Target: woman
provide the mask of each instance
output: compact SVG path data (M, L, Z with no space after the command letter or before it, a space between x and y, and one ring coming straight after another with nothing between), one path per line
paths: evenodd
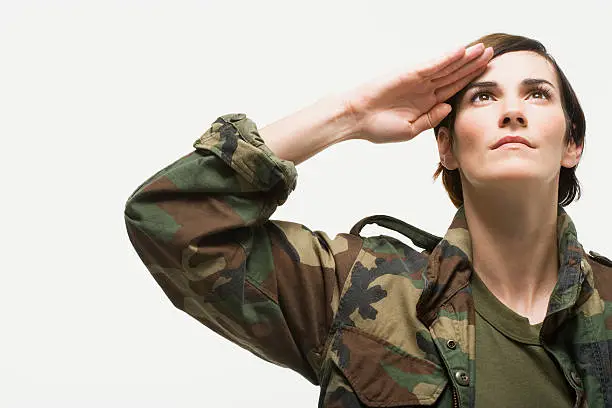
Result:
M493 33L417 69L371 81L343 95L333 95L260 130L243 114L222 115L194 144L195 150L147 179L127 201L125 213L128 234L139 256L176 307L185 311L217 333L273 363L293 369L321 388L319 407L480 406L612 407L612 262L596 254L587 255L578 241L574 225L562 206L569 204L579 190L574 173L584 147L585 117L566 77L539 42L520 36ZM433 127L441 159L439 173L457 212L444 238L435 237L393 219L381 217L362 220L349 234L338 234L334 239L295 223L269 220L278 205L283 204L297 183L295 166L329 146L345 140L363 139L378 143L406 141ZM424 252L388 236L361 237L358 232L365 223L374 221L405 231Z

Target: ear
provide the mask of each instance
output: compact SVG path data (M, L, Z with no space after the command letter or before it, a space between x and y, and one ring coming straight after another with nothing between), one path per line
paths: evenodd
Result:
M579 163L583 150L583 146L576 146L576 144L572 138L570 138L570 143L565 147L563 156L560 164L564 167L569 168L575 167ZM573 125L574 130L576 125Z
M447 127L440 127L436 139L438 147L441 164L448 170L454 170L458 168L458 163L455 157L451 147L450 140L450 133Z

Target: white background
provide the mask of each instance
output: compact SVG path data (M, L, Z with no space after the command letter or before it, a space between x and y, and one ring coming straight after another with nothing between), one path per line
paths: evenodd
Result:
M610 129L610 51L612 5L605 1L557 2L425 1L272 1L4 1L0 2L0 119L2 181L2 281L0 285L0 407L244 407L315 407L319 390L290 370L271 365L222 338L172 306L138 258L127 238L123 217L124 202L138 185L158 170L191 151L193 142L221 114L245 112L260 128L332 92L348 89L389 70L426 61L492 31L523 35L540 40L557 60L578 94L587 119L586 149L577 173L585 195L566 209L576 224L584 248L612 256L609 167L612 136ZM432 129L407 144L375 145L358 140L336 145L298 166L298 188L272 218L292 220L333 235L346 231L358 220L375 212L394 216L442 236L456 211L439 181L431 182L438 156ZM382 233L372 226L363 230L367 234Z

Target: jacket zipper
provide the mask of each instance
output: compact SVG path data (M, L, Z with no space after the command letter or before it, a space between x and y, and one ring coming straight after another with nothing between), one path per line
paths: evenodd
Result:
M458 398L456 394L456 393L454 386L452 390L453 400L453 408L459 408L458 402Z

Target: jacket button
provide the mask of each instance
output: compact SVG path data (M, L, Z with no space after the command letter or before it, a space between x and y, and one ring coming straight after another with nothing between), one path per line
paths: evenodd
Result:
M462 370L458 370L455 374L455 377L459 385L465 386L469 385L469 377L466 371Z
M572 379L576 385L581 386L582 382L581 378L579 376L575 371L571 371L570 374L570 375Z
M446 344L449 349L453 349L453 351L456 347L456 342L453 340L448 340Z

